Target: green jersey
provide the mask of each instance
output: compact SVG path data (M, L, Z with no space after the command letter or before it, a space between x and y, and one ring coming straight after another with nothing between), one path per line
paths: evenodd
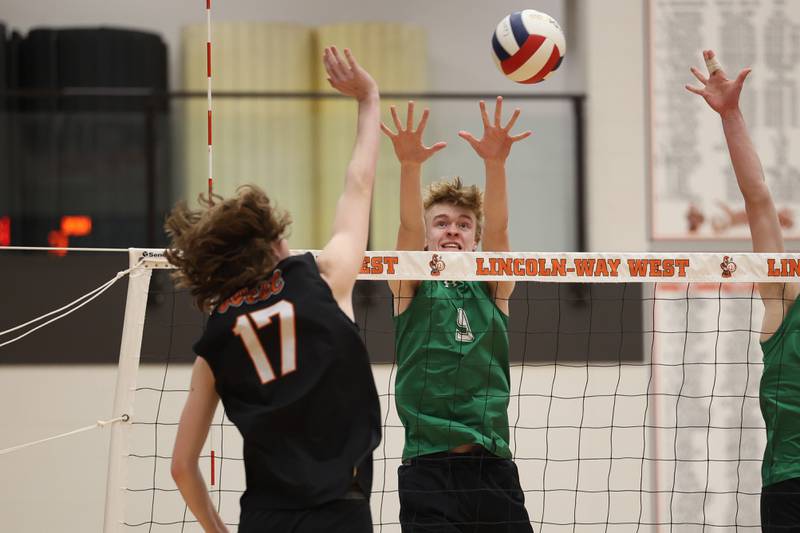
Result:
M405 430L404 459L448 450L464 444L478 444L499 457L510 458L508 416L509 390L509 368L508 317L498 309L485 282L422 281L409 307L394 319L396 349L398 368L395 388L397 409Z
M796 300L776 332L766 341L761 343L763 354L763 372L760 384L760 405L766 428L767 440L762 466L762 484L766 486L794 478L800 478L800 305Z

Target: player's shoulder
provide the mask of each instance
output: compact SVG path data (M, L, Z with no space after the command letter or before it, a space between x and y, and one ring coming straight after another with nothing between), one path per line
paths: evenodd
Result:
M800 295L800 283L765 283L758 286L761 299L765 308L760 339L763 344L780 330L784 330L788 327L800 327L800 308L797 304L797 300Z
M288 279L292 281L292 289L296 290L310 287L306 284L306 280L316 279L321 280L321 275L315 256L310 252L306 252L301 254L292 255L283 259L278 263L267 277L273 279L277 278L281 279L284 283L288 283Z
M319 274L319 267L317 263L317 259L312 252L302 252L304 253L294 254L289 256L281 260L275 267L275 269L281 269L285 270L291 267L293 268L300 267L307 267Z

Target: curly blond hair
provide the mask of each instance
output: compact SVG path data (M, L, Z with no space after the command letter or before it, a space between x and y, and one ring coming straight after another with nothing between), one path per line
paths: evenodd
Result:
M430 184L427 189L423 204L426 213L433 206L439 204L449 204L472 211L476 219L475 238L475 242L479 242L482 234L483 214L483 194L479 187L475 185L467 186L463 185L460 177L456 177L451 180L441 180Z
M210 310L215 304L226 299L242 289L254 286L268 273L272 270L277 262L272 245L286 235L291 219L287 212L277 209L261 189L252 185L238 187L235 197L226 200L217 195L199 197L200 209L192 210L183 202L178 203L166 219L165 229L172 243L164 255L177 269L173 276L179 287L188 287L196 303L202 310Z

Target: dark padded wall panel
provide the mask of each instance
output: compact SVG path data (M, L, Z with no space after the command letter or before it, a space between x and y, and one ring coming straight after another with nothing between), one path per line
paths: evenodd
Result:
M8 97L0 94L0 220L10 216L11 201L9 197L11 193L11 186L10 179L11 171L9 157L9 144L10 137L8 107ZM0 20L0 92L8 90L8 53L7 32L5 24Z
M20 81L22 87L34 89L95 88L130 88L151 89L162 92L167 90L167 60L166 45L158 35L137 31L103 28L93 29L34 29L26 36L20 51ZM84 97L39 102L37 109L50 109L54 104L59 110L122 111L133 111L141 109L145 102L144 98Z
M106 28L91 29L34 29L22 42L19 49L19 80L22 90L47 91L82 89L115 89L140 94L134 97L99 96L47 96L23 101L16 134L21 148L13 154L20 181L16 186L21 213L15 224L14 244L47 245L49 232L58 228L61 215L90 215L94 222L92 235L70 240L72 246L147 246L160 244L158 226L171 201L169 181L169 140L165 100L148 97L147 92L167 92L167 49L159 35L144 32ZM147 218L149 197L155 197L155 216Z
M7 57L8 51L8 39L6 25L0 20L0 90L6 90L8 87L8 61ZM0 98L0 109L5 109L5 98Z

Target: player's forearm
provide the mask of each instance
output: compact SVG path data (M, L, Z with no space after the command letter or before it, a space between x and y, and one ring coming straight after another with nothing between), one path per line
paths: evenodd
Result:
M360 191L364 193L371 194L374 183L380 140L379 126L380 122L380 100L377 88L358 101L358 118L356 139L350 162L348 166L346 177L346 188Z
M751 139L741 112L737 109L722 115L723 127L731 159L738 185L745 201L745 205L754 252L783 252L783 239L776 208L765 181L761 163Z
M746 202L762 202L769 194L765 181L761 163L751 139L743 115L739 109L725 113L721 116L728 149L738 185Z
M221 518L214 508L201 474L198 467L187 468L176 475L175 471L172 472L176 483L180 491L190 510L206 532L221 533L227 533L228 531Z
M423 201L421 191L421 163L413 162L401 162L400 183L400 223L402 228L407 231L424 234L424 220Z
M504 161L485 160L485 172L486 180L484 198L484 211L485 215L484 228L484 236L490 240L484 239L484 244L494 248L491 241L496 237L507 236L509 217L506 168Z

